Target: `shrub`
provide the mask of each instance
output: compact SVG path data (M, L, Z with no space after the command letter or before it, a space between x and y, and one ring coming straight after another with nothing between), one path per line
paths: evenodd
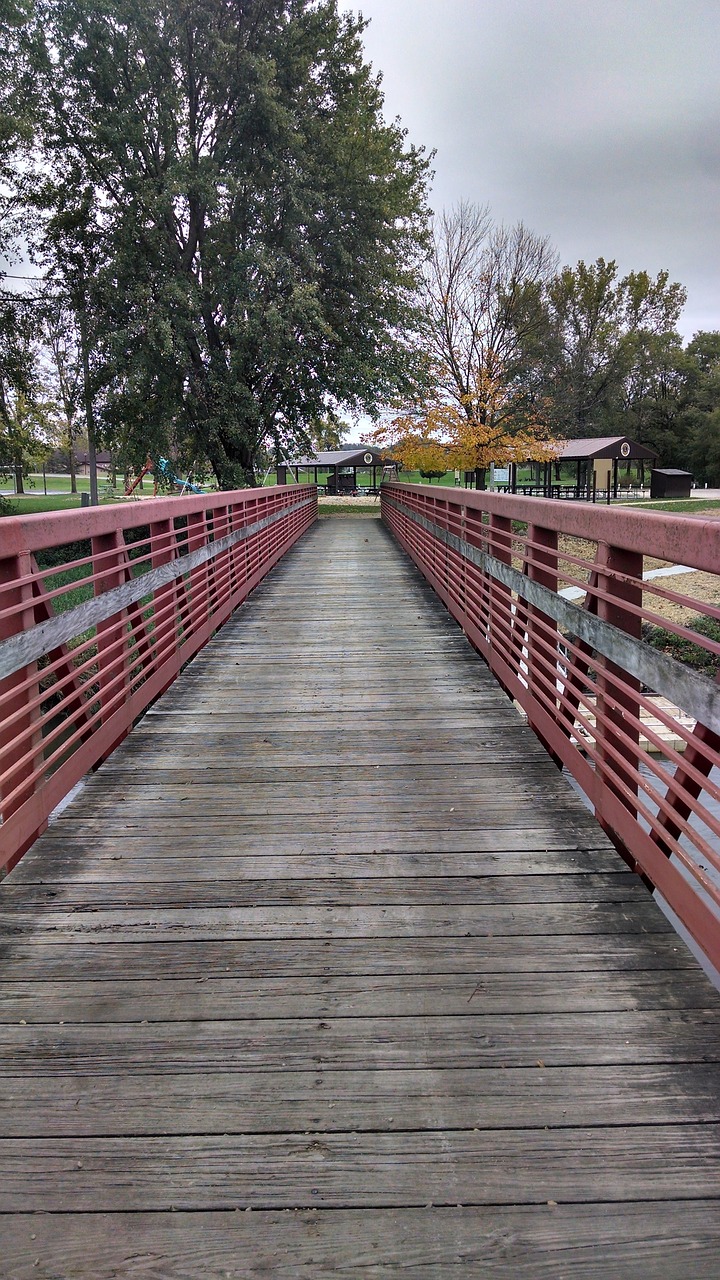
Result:
M645 642L675 659L706 675L713 677L720 671L720 655L711 652L684 636L680 636L663 628L649 624L643 624L642 637ZM700 636L720 644L720 621L704 616L691 625L689 629Z

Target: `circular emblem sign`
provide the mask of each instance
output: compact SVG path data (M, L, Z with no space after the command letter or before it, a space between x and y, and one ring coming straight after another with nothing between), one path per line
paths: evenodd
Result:
M373 456L371 452L366 452L363 456L363 460L365 464L371 464L373 461Z
M620 452L622 457L627 458L630 454L630 445L628 442L624 442L621 446Z

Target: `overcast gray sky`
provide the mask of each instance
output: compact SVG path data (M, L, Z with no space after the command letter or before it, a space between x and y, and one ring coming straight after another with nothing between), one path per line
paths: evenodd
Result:
M622 271L667 269L690 293L681 326L686 337L700 328L720 329L720 0L364 0L342 5L372 20L365 34L366 56L383 75L387 116L400 116L413 142L437 149L433 203L436 210L464 198L489 205L499 221L523 221L533 230L550 236L564 263L615 257Z

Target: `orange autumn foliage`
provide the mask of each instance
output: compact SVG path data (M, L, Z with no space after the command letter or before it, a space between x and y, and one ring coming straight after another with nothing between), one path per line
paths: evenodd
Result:
M522 426L510 431L511 418L507 412L509 393L500 378L486 372L478 376L471 393L460 399L460 403L429 401L380 425L372 434L371 444L386 450L407 470L429 471L486 469L493 463L498 464L553 460L559 448L540 415L524 420Z

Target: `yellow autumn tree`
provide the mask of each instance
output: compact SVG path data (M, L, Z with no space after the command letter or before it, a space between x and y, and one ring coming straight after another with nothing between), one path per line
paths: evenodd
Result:
M508 410L508 403L512 393L501 373L489 362L476 374L471 391L452 402L431 399L381 424L372 435L372 444L389 451L405 469L422 471L455 469L474 472L477 488L484 488L487 468L493 463L498 464L551 460L557 455L558 443L552 438L541 407L523 417L521 426Z

